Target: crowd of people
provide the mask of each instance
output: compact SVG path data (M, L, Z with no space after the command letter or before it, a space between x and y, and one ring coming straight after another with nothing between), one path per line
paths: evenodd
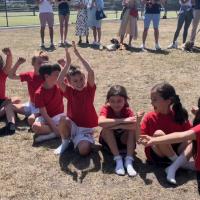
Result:
M13 66L12 61L12 53L9 48L5 48L1 51L6 55L6 62L0 55L0 117L3 117L8 123L0 129L0 135L11 135L15 133L16 125L16 117L18 113L25 116L31 129L34 133L33 144L40 143L57 137L61 137L61 143L59 147L55 149L54 153L60 155L64 153L71 142L78 151L80 155L86 156L92 151L92 146L95 142L93 137L96 126L102 127L99 136L99 142L105 150L111 153L116 164L115 169L115 173L119 175L125 175L126 171L130 177L138 175L133 166L134 160L134 152L136 148L136 142L145 146L145 153L147 160L156 164L164 163L170 165L166 169L167 181L172 184L177 184L176 179L176 171L180 168L184 168L190 170L196 169L200 193L200 148L200 98L198 103L198 107L193 107L192 112L195 117L192 125L188 119L188 113L182 105L180 99L172 85L166 82L156 84L151 90L151 102L154 110L145 114L141 112L134 113L130 107L128 101L129 98L126 89L120 85L114 85L110 87L107 93L105 103L102 107L98 116L94 105L94 101L96 88L95 79L95 73L86 59L82 57L76 46L74 40L72 43L74 53L81 63L81 66L71 64L71 56L67 48L65 48L65 59L60 59L54 64L50 64L48 55L42 51L36 53L32 58L32 63L33 69L27 72L17 73L18 69L27 59L20 57ZM6 96L6 78L27 83L29 98L28 102L22 104L22 99L9 97ZM63 100L64 96L67 100L66 109L68 113L64 113L64 105Z
M67 0L56 0L55 2L58 6L58 11L60 26L60 40L57 46L66 46L69 42L67 39L69 16L70 18L70 9L74 9L77 10L77 17L76 24L75 35L79 37L78 44L80 44L83 42L82 37L86 37L85 42L89 44L89 28L91 28L93 36L93 40L92 44L98 46L102 49L101 41L101 37L102 33L101 29L102 19L105 17L103 9L104 9L104 0L77 0L73 1ZM189 28L192 22L192 30L189 42L188 42L191 49L194 45L194 43L200 18L199 11L200 13L200 4L199 0L179 0L180 8L178 16L177 26L172 42L168 47L169 49L174 48L178 48L178 44L177 40L183 25L184 25L183 38L181 48L185 49L187 38ZM138 16L138 9L139 5L137 0L122 0L122 4L123 8L121 16L121 21L119 30L118 35L120 42L120 48L124 50L124 40L125 36L129 35L129 39L128 46L132 48L132 40L136 40L138 37L138 28L137 24ZM152 21L153 24L154 33L155 41L155 49L160 50L161 48L159 44L159 28L161 7L166 7L167 0L141 0L141 4L144 8L144 29L142 35L142 39L141 50L146 50L146 44L145 46L149 28ZM40 18L41 26L41 47L44 48L45 47L44 38L44 34L46 23L47 23L49 27L50 43L50 48L54 48L53 35L53 27L54 21L52 3L54 2L51 0L37 0L39 7ZM98 12L104 16L99 18Z
M141 112L134 113L130 107L128 101L129 98L125 87L118 85L114 85L109 88L106 96L105 103L102 107L98 116L94 105L94 101L96 89L95 78L95 74L89 63L80 53L74 41L72 44L73 52L81 63L81 66L71 64L71 56L67 48L65 48L65 59L60 59L54 64L50 64L48 55L42 51L36 53L32 58L32 65L33 69L27 72L17 73L18 68L27 60L21 57L13 64L12 52L10 48L5 48L1 51L7 56L5 62L2 55L0 58L0 117L5 118L7 122L6 126L0 129L0 135L11 135L15 133L16 125L16 117L18 113L25 116L31 129L34 133L33 142L34 144L58 137L62 139L59 147L55 149L54 153L60 155L64 153L71 142L78 151L80 155L86 156L91 152L94 142L94 128L98 126L102 128L99 134L99 142L105 150L111 153L115 162L115 173L119 175L125 175L126 171L130 177L136 176L137 172L134 168L134 152L136 148L136 142L145 146L145 151L146 159L156 165L163 163L168 164L166 171L166 180L172 184L177 184L176 179L176 173L179 168L184 168L197 171L198 188L200 192L200 98L197 107L191 108L195 118L192 124L188 119L188 113L181 103L180 99L173 86L167 82L159 83L152 87L150 92L151 96L151 104L155 110L145 114ZM95 44L99 44L101 37L101 22L92 17L87 20L88 15L94 16L98 8L103 8L103 1L92 1L89 7L91 13L87 13L85 1L78 1L75 7L79 9L77 20L82 23L76 25L76 33L79 38L79 43L82 43L82 36L86 36L86 42L88 42L88 26L86 25L88 21L93 29L94 40ZM119 34L121 43L123 43L125 35L129 33L129 46L132 40L137 38L137 17L138 13L134 0L130 0L127 2L123 1L123 8L121 24ZM151 2L147 1L146 6L147 10L145 14L144 22L143 42L142 47L144 48L150 22L153 20L155 37L155 43L157 50L159 46L158 39L159 33L158 28L160 16L159 10L160 4L156 1ZM28 103L22 103L21 99L6 96L6 82L7 78L27 83L29 98ZM171 46L177 45L176 41L184 20L187 28L191 22L191 7L190 0L181 0L181 8L176 32ZM67 24L69 19L69 6L67 2L58 0L60 21L62 25L60 28L61 46L67 41L67 29L63 24ZM51 26L53 17L52 10L48 6L50 13L46 12L48 1L44 0L39 3L47 6L40 6L40 20L44 24L48 21ZM196 27L199 21L198 4L194 8L194 19L192 33L196 32ZM51 42L53 46L53 26L49 27ZM42 44L44 45L44 27L41 27ZM66 113L64 113L65 106L63 102L63 98L67 98ZM185 30L183 34L183 43L186 41L187 31ZM193 34L191 42L194 42L195 35Z

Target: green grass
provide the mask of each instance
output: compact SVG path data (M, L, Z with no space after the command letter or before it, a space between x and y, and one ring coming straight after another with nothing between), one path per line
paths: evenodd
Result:
M9 12L8 15L8 24L10 27L15 26L22 26L35 25L39 25L39 14L37 11L36 16L35 15L34 17L32 12ZM110 19L119 19L120 17L121 11L118 11L117 13L114 11L106 11L107 18ZM0 13L0 27L2 27L6 26L7 22L6 21L6 17L5 13ZM70 23L75 23L76 21L76 16L77 12L75 11L71 11L70 18ZM177 17L177 16L176 12L173 11L168 13L168 17L171 18ZM55 12L55 24L58 24L59 22L57 12Z

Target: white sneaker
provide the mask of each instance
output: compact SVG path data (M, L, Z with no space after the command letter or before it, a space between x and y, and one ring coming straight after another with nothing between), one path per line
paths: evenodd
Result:
M155 50L161 50L161 48L158 43L156 44L155 45Z
M170 44L167 48L170 49L177 49L178 47L178 42L176 40L175 42Z
M122 157L119 155L120 156L115 156L114 159L116 163L115 172L117 175L124 176L125 174L125 169L124 169Z
M95 41L94 40L92 44L95 45L99 45L99 43Z
M146 48L145 45L146 44L142 44L140 47L143 52Z

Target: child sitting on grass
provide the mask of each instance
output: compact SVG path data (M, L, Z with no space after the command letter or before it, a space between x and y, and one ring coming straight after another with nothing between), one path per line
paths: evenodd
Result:
M36 90L40 87L43 82L42 78L39 74L39 70L43 62L45 62L49 59L47 55L42 51L36 53L35 54L32 58L32 62L33 70L27 72L19 73L21 74L16 74L17 69L19 68L21 64L25 63L26 61L24 58L20 57L15 64L11 70L9 76L9 78L16 80L20 80L22 82L27 82L27 85L30 99L27 103L21 104L13 104L13 109L15 113L23 114L24 115L28 118L28 122L30 126L32 125L35 119L38 115L39 111L35 106L35 94Z
M6 126L0 129L0 134L14 134L15 132L15 117L14 113L12 109L12 105L11 101L12 100L7 97L6 96L6 80L12 66L12 53L10 49L11 48L6 48L2 49L2 51L6 56L6 60L5 64L4 61L1 55L0 56L0 117L4 117L6 115L7 122L8 122Z
M80 67L71 64L71 60L70 55L66 48L66 64L60 75L58 79L58 84L67 99L67 117L69 118L64 117L61 119L60 128L60 133L62 138L67 138L68 142L62 143L55 151L56 154L61 154L64 152L70 139L73 141L75 147L77 147L81 155L85 155L89 154L91 150L91 146L94 142L93 135L94 131L94 127L96 127L98 123L98 119L93 103L94 103L94 99L96 88L94 72L89 64L80 54L75 45L75 42L73 42L73 49L76 56L78 57L87 73L87 77ZM65 79L67 73L67 84Z
M60 135L59 132L58 127L61 116L65 116L64 111L63 98L63 94L62 92L57 85L57 79L59 74L61 70L60 66L57 64L45 64L39 69L39 73L44 81L43 83L38 89L35 94L35 105L37 109L38 107L40 114L40 116L36 118L36 119L32 126L32 129L36 134L34 138L34 143L41 142L45 140L54 138L55 137Z

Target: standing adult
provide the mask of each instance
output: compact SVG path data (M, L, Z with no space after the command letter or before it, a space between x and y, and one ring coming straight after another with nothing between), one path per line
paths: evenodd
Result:
M88 25L93 31L93 35L94 39L93 44L95 45L99 45L100 47L101 35L101 21L103 20L97 20L96 17L96 11L101 10L104 8L104 1L102 0L89 0L88 5Z
M189 27L192 21L193 15L192 5L191 0L179 0L180 5L181 5L179 13L177 26L176 31L174 35L174 36L172 44L169 45L168 48L178 48L178 44L177 39L179 35L181 29L184 23L183 40L183 45L182 45L183 47L186 41L187 36Z
M193 16L192 28L190 40L191 46L194 46L195 38L196 38L196 34L199 22L200 22L200 0L194 0L194 3Z
M138 15L137 5L135 0L123 0L122 3L122 4L124 7L123 13L121 19L120 30L119 28L120 44L124 45L123 44L124 38L126 35L129 35L129 44L130 48L132 46L131 41L132 43L132 39L136 40L138 35L137 21Z
M47 23L49 28L50 42L50 48L54 48L53 37L53 33L54 17L52 5L52 0L36 0L39 6L39 15L41 28L40 31L41 39L41 43L40 47L43 48L45 47L44 37L45 35L45 31L46 23Z
M141 49L144 50L146 48L145 45L146 40L148 32L148 31L151 21L153 21L154 32L155 42L155 48L156 50L160 50L162 48L160 48L158 40L159 40L159 30L160 14L161 4L161 0L143 0L141 1L145 4L145 8L144 25L144 29L142 38L142 42ZM164 3L165 0L163 0Z
M70 14L69 3L70 0L56 0L56 1L58 4L58 11L60 27L60 39L59 46L63 46L67 44L67 40L68 26L69 18Z

